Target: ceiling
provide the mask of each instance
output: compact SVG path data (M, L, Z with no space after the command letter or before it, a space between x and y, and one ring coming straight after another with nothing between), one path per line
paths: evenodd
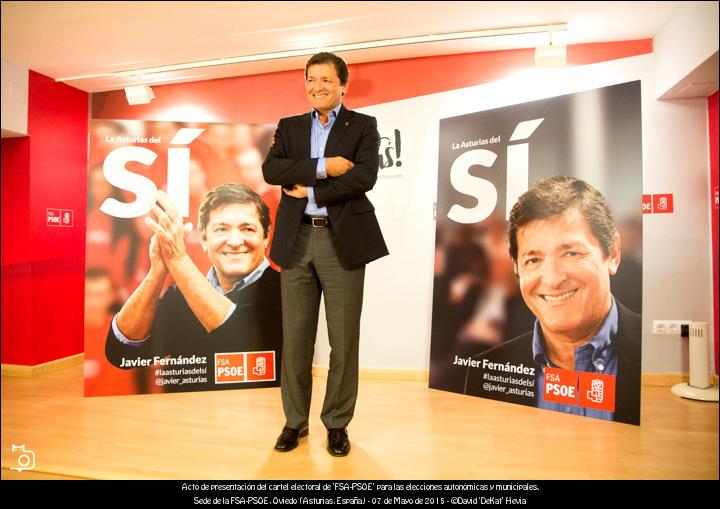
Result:
M452 32L567 22L567 30L556 43L576 44L653 38L683 2L593 2L587 1L513 2L317 2L36 2L2 1L2 59L56 79L287 50L306 49L311 53L319 49L348 43ZM547 43L547 34L529 34L456 41L448 41L340 52L348 63L355 63L437 55L533 47ZM153 74L144 76L145 83L156 84L193 81L303 68L307 55L288 58ZM137 82L135 77L100 76L67 81L69 85L90 92L116 90Z

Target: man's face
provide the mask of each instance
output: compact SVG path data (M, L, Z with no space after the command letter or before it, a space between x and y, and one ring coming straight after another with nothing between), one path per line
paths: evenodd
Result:
M306 93L310 103L315 109L322 113L327 113L337 106L341 102L343 95L348 87L341 85L334 65L327 63L311 65L307 70L307 74L305 82Z
M255 205L251 203L232 203L210 210L208 222L201 243L216 271L219 281L223 287L231 287L238 281L252 272L262 262L269 238L265 238L262 226Z
M585 339L594 334L602 323L610 308L610 276L616 273L620 260L619 239L611 250L610 255L606 257L598 239L594 236L586 219L578 211L569 211L546 219L532 221L517 231L518 253L517 267L521 292L527 305L539 320L545 334L551 333L575 340Z

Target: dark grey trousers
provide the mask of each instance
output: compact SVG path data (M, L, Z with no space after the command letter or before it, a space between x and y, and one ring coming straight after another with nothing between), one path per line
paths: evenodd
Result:
M289 266L281 271L283 322L283 344L281 382L281 392L287 427L298 429L308 422L312 391L312 363L317 330L321 293L324 294L326 315L331 352L326 391L321 418L327 429L345 428L353 417L358 389L358 361L360 321L362 306L365 265L351 266L344 262L331 228L317 228L301 223Z

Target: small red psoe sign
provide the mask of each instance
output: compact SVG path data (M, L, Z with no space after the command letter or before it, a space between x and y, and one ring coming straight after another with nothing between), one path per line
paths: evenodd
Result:
M673 194L653 194L653 213L674 213Z
M73 210L69 209L65 209L47 208L47 226L68 227L73 227L74 225Z
M667 194L642 194L642 213L645 214L674 213L674 204L672 192Z
M222 353L215 354L215 384L276 381L275 368L275 351L258 352Z

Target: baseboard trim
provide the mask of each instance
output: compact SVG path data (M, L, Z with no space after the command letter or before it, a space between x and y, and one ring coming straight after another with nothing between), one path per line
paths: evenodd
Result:
M657 373L642 373L641 384L644 386L658 386L671 387L679 383L686 383L689 379L689 375L686 373L673 373L669 374Z
M425 382L429 381L429 370L403 370L379 369L361 368L359 371L359 378L362 380L377 380L400 381L418 381ZM313 366L312 372L314 376L323 377L327 377L329 366Z
M642 385L647 386L658 386L671 387L677 384L689 382L689 373L675 373L673 374L642 374ZM710 383L714 385L718 385L718 376L713 373L709 373L708 375Z
M31 378L50 373L83 363L84 359L84 353L82 353L33 366L9 364L2 364L1 373L3 377L8 377Z

